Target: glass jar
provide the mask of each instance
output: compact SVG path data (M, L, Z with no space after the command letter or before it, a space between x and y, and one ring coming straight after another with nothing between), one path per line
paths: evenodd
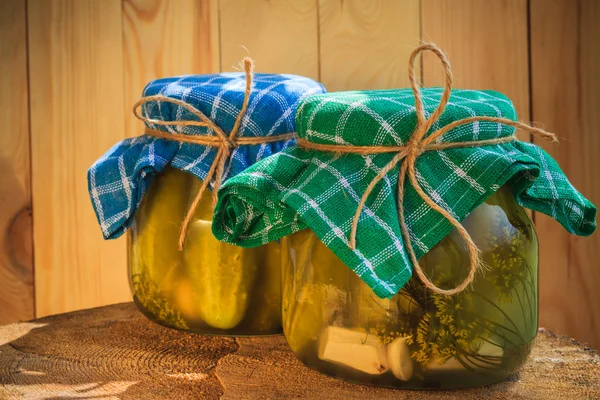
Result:
M188 229L187 239L183 251L178 251L178 242L181 226L192 200L198 192L201 181L189 173L170 167L155 178L144 197L136 214L132 229L129 272L134 301L142 313L151 320L167 327L204 334L235 335L261 335L281 333L281 307L280 296L281 274L281 258L280 243L271 243L255 249L246 249L220 242L213 235L211 229L213 208L210 194L206 192L197 208Z
M415 276L391 299L379 299L369 287L348 268L309 230L300 231L286 238L290 256L283 268L283 328L288 343L299 359L308 366L325 374L357 383L399 388L432 389L464 388L503 381L521 367L528 356L537 332L538 310L538 245L535 230L526 212L515 201L509 187L503 187L467 217L462 223L480 249L486 267L466 290L453 296L438 295L426 289ZM453 288L465 279L469 266L468 254L462 239L455 229L420 260L423 270L438 287Z

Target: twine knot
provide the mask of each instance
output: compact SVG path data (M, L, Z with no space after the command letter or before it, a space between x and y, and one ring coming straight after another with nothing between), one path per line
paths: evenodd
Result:
M228 149L228 150L232 150L239 147L239 145L235 139L229 140L228 138L224 140L223 139L222 145Z
M413 137L409 141L406 146L406 158L408 159L412 159L413 161L418 157L425 152L424 146L423 146L422 142L421 142L417 140Z
M133 112L136 117L146 123L160 126L179 127L191 126L206 127L215 135L196 135L179 132L157 130L146 126L144 134L162 139L207 146L217 148L217 154L197 194L192 203L182 224L179 240L179 250L183 249L189 225L205 190L210 182L214 179L212 194L213 208L218 200L218 191L222 182L226 163L229 159L233 150L243 145L253 145L284 141L296 138L296 133L292 132L283 134L259 137L239 137L238 134L242 121L247 109L252 88L254 65L253 60L246 56L242 62L246 80L243 104L231 131L228 135L213 121L202 112L187 102L162 95L145 96L133 106ZM195 120L186 120L166 121L153 119L139 113L138 108L142 105L151 101L172 103L183 108L199 119Z
M515 135L485 140L478 140L459 142L445 142L439 141L447 132L457 127L477 121L491 122L522 129L530 133L557 143L556 136L539 128L505 118L500 117L474 116L454 121L428 135L426 134L443 113L451 95L453 78L449 61L444 53L435 44L427 43L415 48L409 59L408 71L410 84L414 95L417 126L405 146L359 146L324 144L314 143L303 138L298 139L298 146L308 149L322 151L329 151L341 154L370 154L397 153L390 162L383 167L367 187L359 202L353 218L348 244L352 250L356 249L356 238L359 219L368 197L380 181L399 164L397 192L397 210L400 228L406 250L410 258L414 270L424 285L435 293L447 295L452 295L462 292L473 280L476 273L481 267L480 251L466 230L453 214L452 210L447 210L438 204L423 190L416 177L416 159L425 152L456 148L480 147L518 141ZM403 202L404 198L405 182L407 178L415 191L426 204L450 222L465 242L469 255L470 265L467 277L457 287L450 289L442 289L435 285L425 274L420 266L413 247L406 222ZM445 75L445 86L438 106L430 116L426 119L420 88L415 75L415 59L422 51L432 51L443 64Z

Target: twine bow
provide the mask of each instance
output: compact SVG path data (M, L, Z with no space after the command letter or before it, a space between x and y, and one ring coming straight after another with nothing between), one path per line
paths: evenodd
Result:
M349 247L354 250L356 246L356 236L359 217L369 196L379 181L400 163L397 191L397 209L403 240L415 271L424 285L436 293L447 295L453 295L461 292L472 282L478 269L482 266L478 248L466 230L454 216L427 195L417 180L415 167L417 159L425 152L456 148L478 147L506 143L519 140L515 135L495 139L458 142L435 142L446 133L457 127L477 121L493 122L521 129L554 142L558 141L555 135L538 128L516 121L500 117L474 116L455 121L426 136L427 132L443 113L451 95L453 78L449 61L443 52L433 44L423 44L413 51L409 59L409 80L414 95L417 118L417 126L410 139L404 146L361 146L318 144L302 138L298 138L298 146L309 149L346 154L368 154L397 153L388 164L384 166L368 186L361 198L353 218L349 241ZM439 213L454 226L467 245L470 261L469 273L462 283L452 289L442 289L435 285L425 274L420 266L412 245L404 214L403 197L407 177L418 195L433 209ZM440 59L445 71L445 84L440 103L430 117L426 119L419 86L415 76L414 65L416 57L423 51L431 51Z
M252 86L254 63L250 58L246 57L242 60L246 79L246 85L242 107L233 127L228 135L218 125L199 110L183 100L176 99L161 95L145 96L134 105L133 112L136 117L146 123L162 126L197 126L206 127L215 132L216 136L194 135L178 132L168 132L150 128L147 125L144 133L157 138L218 148L215 158L192 203L182 224L179 240L179 250L183 249L189 225L205 190L214 176L213 193L213 208L216 204L218 199L217 194L222 182L225 166L234 148L245 145L254 145L288 140L296 138L296 133L289 133L277 135L258 137L241 137L237 136L244 115L247 109ZM149 118L139 113L138 108L142 105L152 101L172 103L186 109L199 120L188 120L166 121Z

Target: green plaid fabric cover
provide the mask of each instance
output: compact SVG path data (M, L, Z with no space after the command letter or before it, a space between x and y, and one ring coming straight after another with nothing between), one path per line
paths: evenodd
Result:
M411 266L400 232L396 205L397 167L382 180L371 194L361 214L358 226L356 250L349 250L348 239L353 215L361 196L380 169L390 161L394 154L365 155L337 154L291 147L256 164L228 181L222 186L213 221L213 233L221 240L245 247L259 246L305 228L311 228L322 241L381 297L392 297L411 278ZM504 184L510 185L517 201L523 206L551 215L571 233L589 236L595 229L596 208L573 187L554 160L539 147L529 143L514 142L484 147L451 149L424 153L416 162L417 179L430 197L461 220ZM405 145L416 125L414 98L410 89L384 91L331 93L311 96L300 105L296 115L296 125L299 136L317 143L363 145ZM404 200L406 219L417 257L423 256L453 229L450 223L425 203L407 181ZM495 116L516 119L516 114L511 101L500 93L489 91L454 90L445 112L433 126L432 131L456 120L475 115ZM495 123L476 122L449 131L440 141L464 141L481 140L512 135L515 129ZM428 115L439 104L442 88L422 89L423 100Z

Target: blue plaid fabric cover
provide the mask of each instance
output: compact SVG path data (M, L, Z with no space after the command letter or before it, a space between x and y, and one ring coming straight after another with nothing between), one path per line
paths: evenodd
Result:
M88 185L92 203L105 240L116 238L124 233L131 224L136 211L154 176L169 165L191 173L200 179L205 179L217 152L217 148L156 138L146 135L120 141L92 165L88 172ZM247 111L244 115L238 135L244 137L277 135L296 131L294 119L297 106L305 97L326 91L322 85L308 78L293 75L273 74L255 74ZM246 81L244 73L223 73L208 75L193 75L160 79L150 82L143 91L143 96L162 95L185 101L205 114L227 133L231 131L242 106ZM239 147L233 150L224 173L224 180L241 172L259 160L290 146L295 141L288 141ZM188 120L198 119L182 107L166 102L153 101L142 105L142 114L150 118L165 121ZM188 126L161 126L147 123L148 127L174 133L182 133L196 135L215 135L208 127Z

